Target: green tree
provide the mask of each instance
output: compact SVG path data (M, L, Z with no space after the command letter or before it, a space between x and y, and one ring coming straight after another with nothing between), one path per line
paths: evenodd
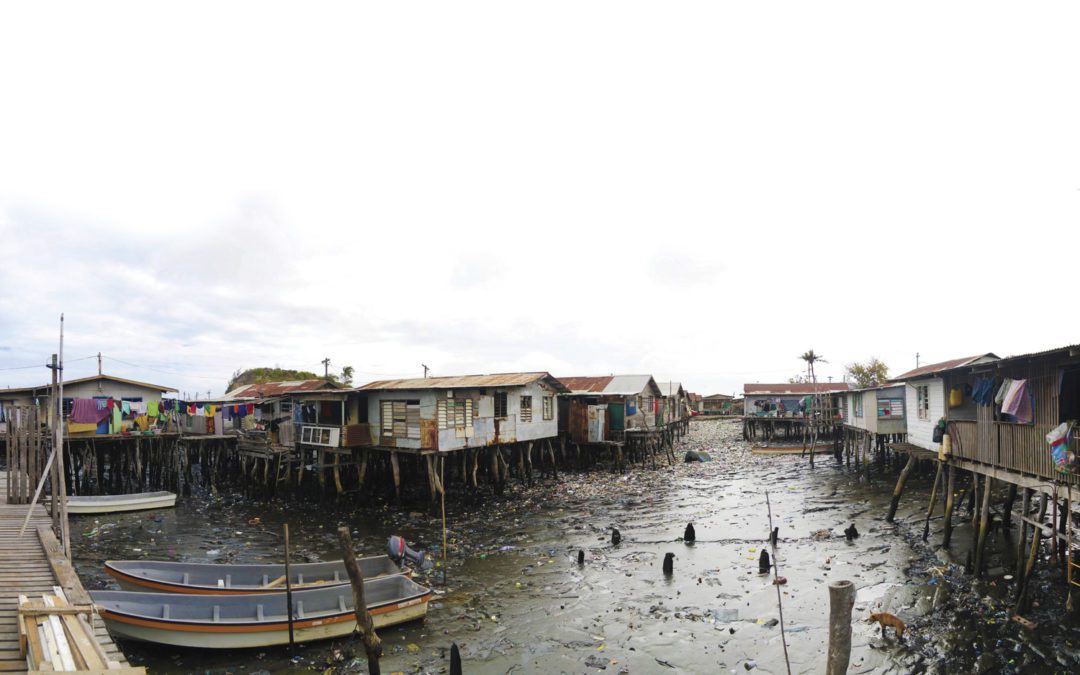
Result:
M844 372L857 388L863 388L876 386L884 383L888 378L888 369L887 365L876 357L872 357L869 361L862 363L857 362L848 364Z

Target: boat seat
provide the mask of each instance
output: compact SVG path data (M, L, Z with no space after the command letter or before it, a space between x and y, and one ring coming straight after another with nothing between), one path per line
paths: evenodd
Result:
M189 585L190 581L190 573L186 572L183 575L182 579L182 583L185 585Z
M213 612L213 622L220 622L220 605L214 605Z
M335 570L334 572L334 576L333 578L334 582L340 582L339 571Z
M264 607L261 603L256 606L256 617L258 621L264 621Z
M226 588L230 588L232 587L231 580L231 574L227 574L225 578L225 586Z
M298 574L297 577L297 584L299 585L303 585L304 583L304 578L303 574Z
M170 619L170 605L166 603L162 607L162 619Z
M262 577L262 586L266 587L269 583L269 576L264 574Z
M303 601L296 601L296 618L304 618Z
M347 612L345 598L343 595L339 595L338 598L339 602L338 603L339 611L343 612Z

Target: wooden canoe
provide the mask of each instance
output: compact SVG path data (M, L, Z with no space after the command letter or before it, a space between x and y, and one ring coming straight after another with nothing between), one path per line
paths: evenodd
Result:
M289 644L286 593L224 596L114 591L91 591L91 596L112 636L176 646L221 649L265 647ZM293 594L293 627L296 643L347 636L356 628L351 585L296 590ZM376 629L420 619L426 616L431 590L402 575L371 579L364 582L365 599Z
M136 560L105 561L105 571L114 577L122 590L215 595L240 595L282 592L286 590L283 564L208 564L162 561ZM294 564L290 566L293 590L310 588L314 586L337 586L350 584L348 574L342 561ZM411 570L403 570L386 555L358 559L364 579L405 574L411 576Z
M171 508L175 506L176 494L166 491L118 495L72 496L67 498L67 510L69 514L99 514L165 508Z

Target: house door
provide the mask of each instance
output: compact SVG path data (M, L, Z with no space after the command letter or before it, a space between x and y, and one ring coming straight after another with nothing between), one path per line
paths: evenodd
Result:
M608 406L608 417L610 421L610 429L614 432L618 431L620 432L625 429L625 409L623 403L610 403Z

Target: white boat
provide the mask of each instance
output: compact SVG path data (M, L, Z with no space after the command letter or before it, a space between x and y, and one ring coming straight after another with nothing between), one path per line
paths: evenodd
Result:
M195 594L228 595L286 592L284 564L216 564L139 560L105 561L105 569L116 581L122 590ZM320 586L346 585L351 583L343 561L292 564L290 568L291 584L294 590ZM357 559L364 579L402 574L411 575L411 570L401 568L386 555Z
M176 494L165 491L118 495L72 496L67 498L67 513L72 514L97 514L165 508L171 508L175 506Z
M175 646L222 649L265 647L290 643L286 593L223 596L115 591L91 591L90 595L112 636ZM292 592L294 642L302 642L341 637L351 634L356 628L351 585L318 588ZM365 601L377 629L420 619L426 616L431 590L402 575L364 580Z

